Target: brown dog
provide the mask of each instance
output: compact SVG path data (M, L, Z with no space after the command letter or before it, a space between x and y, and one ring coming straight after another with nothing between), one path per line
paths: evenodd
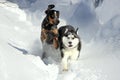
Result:
M46 16L44 19L42 23L41 36L41 40L42 42L46 42L48 44L52 44L54 47L55 48L57 49L59 47L58 38L58 31L57 26L59 23L59 11L55 10L52 9L56 6L52 4L53 5L48 5L48 7L46 11L45 10Z

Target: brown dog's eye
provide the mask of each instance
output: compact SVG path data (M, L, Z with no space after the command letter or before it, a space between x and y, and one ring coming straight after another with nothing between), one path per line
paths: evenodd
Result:
M58 19L59 18L59 14L57 14Z
M53 15L51 15L51 18L54 19L56 17Z
M57 16L59 19L59 11L57 11Z

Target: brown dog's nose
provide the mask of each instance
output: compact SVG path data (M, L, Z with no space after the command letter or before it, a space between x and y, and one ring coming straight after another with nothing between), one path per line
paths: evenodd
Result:
M61 22L58 20L60 19L55 20L57 21L57 23Z
M55 19L54 22L55 25L58 25L59 24L59 20L57 19Z

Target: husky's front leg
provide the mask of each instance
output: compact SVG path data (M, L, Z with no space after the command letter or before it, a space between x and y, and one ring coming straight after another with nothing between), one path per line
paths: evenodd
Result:
M65 55L62 60L62 63L63 71L68 71L68 56Z

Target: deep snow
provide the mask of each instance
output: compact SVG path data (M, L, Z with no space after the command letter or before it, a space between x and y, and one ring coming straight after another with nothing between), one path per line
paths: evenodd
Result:
M59 71L60 66L60 62L59 64L52 63L47 65L41 60L42 52L42 45L40 39L40 24L44 16L44 9L46 9L47 4L51 3L52 2L48 0L46 2L38 0L32 0L28 1L26 0L22 0L21 2L18 0L7 0L11 2L3 3L6 0L2 0L2 3L0 3L0 80L119 80L120 68L119 70L120 64L120 50L119 52L120 44L120 29L119 24L120 26L119 5L119 0L103 0L102 4L99 6L95 8L92 4L94 0L70 0L72 1L66 0L57 1L59 0L53 0L52 3L56 3L56 9L59 9L61 13L61 22L59 26L66 24L71 24L76 26L74 27L79 27L79 35L81 36L82 44L82 49L80 55L80 57L78 61L72 62L71 61L69 69L70 68L68 72L64 72L60 70ZM67 11L69 13L66 13L66 9ZM112 9L111 11L111 7L112 5Z

